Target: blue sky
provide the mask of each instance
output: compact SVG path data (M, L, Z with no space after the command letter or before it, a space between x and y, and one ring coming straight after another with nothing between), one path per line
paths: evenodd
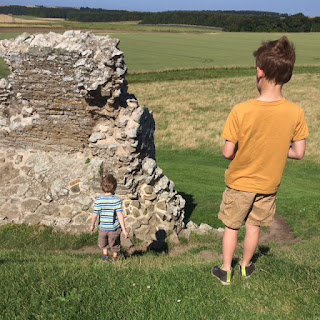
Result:
M85 7L123 10L146 11L158 11L181 10L248 10L269 11L283 13L294 14L302 12L305 16L320 16L320 0L306 0L302 1L286 0L270 0L266 1L252 0L171 0L161 0L157 1L149 0L89 0L35 0L0 0L0 5L35 5L52 6Z

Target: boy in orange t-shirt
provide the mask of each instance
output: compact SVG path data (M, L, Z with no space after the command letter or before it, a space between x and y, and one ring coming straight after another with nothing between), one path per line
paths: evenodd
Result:
M240 262L240 275L245 278L250 277L255 270L255 265L251 260L258 245L260 230L260 226L271 226L275 212L276 193L280 185L287 158L300 160L304 157L306 146L306 139L309 134L303 111L301 107L285 99L282 95L282 88L291 78L295 60L295 52L293 44L284 36L278 40L264 43L254 54L256 61L257 74L256 78L259 95L258 99L248 101L237 105L231 110L222 133L225 143L223 150L223 156L231 161L225 175L226 188L220 208L219 218L226 225L223 240L223 265L214 267L211 273L226 285L230 285L232 274L231 262L237 245L239 230L245 220L246 235L245 233L243 258Z

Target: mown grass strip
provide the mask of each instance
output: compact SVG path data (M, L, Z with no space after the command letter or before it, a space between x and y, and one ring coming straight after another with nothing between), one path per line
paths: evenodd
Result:
M233 78L240 77L255 76L255 68L253 67L251 68L204 68L194 69L174 70L170 70L155 72L132 73L128 73L127 77L126 77L129 83L147 83L154 82L177 81L203 79ZM294 70L294 74L320 74L320 67L296 67Z

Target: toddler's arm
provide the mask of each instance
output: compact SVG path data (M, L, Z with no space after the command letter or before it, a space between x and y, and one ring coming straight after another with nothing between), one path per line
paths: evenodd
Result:
M292 142L288 152L288 158L293 159L300 160L304 157L306 148L306 140L302 140L298 141Z
M97 214L93 214L92 212L92 220L90 230L91 234L94 230L95 228L95 223L97 219L98 215Z
M128 238L129 236L129 235L126 229L124 219L123 212L118 212L118 214L117 214L122 230L122 231L124 234L125 238Z

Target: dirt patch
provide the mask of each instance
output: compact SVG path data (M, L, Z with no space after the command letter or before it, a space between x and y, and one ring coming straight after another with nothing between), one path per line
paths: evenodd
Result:
M302 241L298 238L295 238L292 231L290 227L284 219L276 215L273 223L271 227L266 230L261 232L259 243L261 245L266 244L273 241L283 244L292 243ZM169 252L169 256L174 257L181 255L194 248L201 246L209 246L211 245L202 243L199 244L178 245L172 248ZM208 250L203 250L198 254L200 258L210 261L222 260L222 255L223 254ZM86 246L76 250L70 250L71 253L78 254L101 254L101 249L97 246Z
M12 15L0 14L0 23L22 23L31 24L36 22L41 23L47 23L48 21L49 20L38 19L40 20L34 19L31 20L18 18Z
M221 260L223 255L216 252L208 250L204 250L199 253L199 257L208 261L214 261Z
M50 22L61 21L65 21L65 19L55 18L36 18L36 17L32 19L22 19L12 15L0 14L0 23L19 23L28 24L37 23L44 24Z
M174 257L182 254L194 248L200 246L198 245L178 245L174 247L169 251L169 256L170 256Z
M302 240L298 238L295 238L292 231L290 227L284 219L276 215L275 216L274 221L272 225L265 231L261 232L259 243L260 244L266 244L272 241L274 241L282 244L289 243L298 242Z

